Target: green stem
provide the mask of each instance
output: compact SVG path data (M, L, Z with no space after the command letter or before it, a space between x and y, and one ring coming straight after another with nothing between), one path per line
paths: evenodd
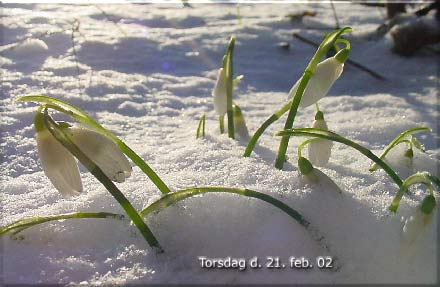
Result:
M44 123L46 127L55 138L59 142L67 149L100 181L118 202L139 230L150 246L163 253L163 251L154 235L139 215L137 211L130 202L109 178L104 173L101 169L76 146L67 134L62 129L58 128L56 123L52 120L45 109L44 119Z
M269 126L276 121L285 113L288 111L292 103L292 100L289 100L287 103L276 112L269 117L257 130L249 141L246 147L245 151L243 155L245 157L249 157L251 154L257 142L260 137Z
M307 139L307 140L303 142L299 145L297 153L298 153L298 158L301 158L302 156L302 151L305 146L310 143L314 141L319 140L319 138L310 138L312 139Z
M219 118L219 124L220 130L220 134L223 134L224 132L224 115L220 115Z
M318 113L320 110L319 105L317 101L315 104L316 110Z
M125 219L124 215L120 214L111 213L105 212L79 212L75 213L70 213L58 215L46 216L37 216L29 218L22 219L14 222L6 226L0 228L0 236L1 236L9 232L13 232L15 234L33 226L36 225L51 221L63 220L68 219L96 218L110 218L120 220Z
M166 195L150 205L139 213L142 217L152 212L158 212L164 208L174 204L187 198L205 193L212 192L216 192L231 193L240 195L248 197L256 198L264 201L280 209L286 213L300 224L306 228L311 224L298 212L282 202L266 194L255 191L248 189L244 189L225 187L195 187L193 188L183 189Z
M428 189L431 196L434 196L434 190L432 186L432 182L433 177L430 173L426 172L418 172L414 174L405 179L399 190L395 196L389 208L390 211L394 213L397 212L398 207L401 200L405 192L407 192L410 186L419 183L424 184Z
M205 135L205 114L203 114L200 119L198 125L196 135L196 139L198 139L200 137L204 137Z
M284 126L284 131L292 128L302 96L307 85L313 74L311 70L306 69L302 77L298 88L292 102L288 116ZM287 150L290 138L290 136L284 136L281 140L279 147L277 157L276 156L275 168L282 169L284 164Z
M177 191L164 196L140 212L143 217L154 212L158 213L163 209L187 198L205 193L214 192L230 193L259 199L276 207L284 212L296 221L307 230L312 238L323 248L326 253L330 254L332 253L329 247L325 242L325 239L316 228L315 228L298 212L282 202L266 194L247 189L243 189L226 187L195 187ZM338 261L335 256L335 266ZM340 267L337 265L336 270Z
M384 170L393 180L400 188L402 185L402 181L400 177L396 174L392 168L387 165L384 161L375 155L368 149L358 144L335 133L328 131L319 129L309 128L303 128L301 129L294 129L281 131L274 134L277 136L292 136L290 135L301 136L316 137L338 142L342 143L353 148L357 150L369 158L377 164L384 169Z
M431 129L427 127L418 127L410 129L409 129L401 133L392 140L379 157L382 161L392 148L393 148L401 142L401 139L410 134L425 131L431 131ZM369 171L372 172L376 170L377 170L378 166L375 162L374 164L370 166Z
M63 113L78 121L88 125L110 138L116 143L120 150L130 158L150 179L158 188L163 194L170 192L169 188L141 157L139 156L121 140L112 133L97 122L83 110L71 104L61 100L41 95L30 95L26 96L20 97L16 101L31 101L40 103L44 103L48 107Z
M228 130L228 137L234 139L235 135L233 115L233 106L232 108L233 103L232 99L233 81L233 51L235 43L235 37L231 37L227 50L225 60L223 66L226 76L226 82L227 104L227 108Z

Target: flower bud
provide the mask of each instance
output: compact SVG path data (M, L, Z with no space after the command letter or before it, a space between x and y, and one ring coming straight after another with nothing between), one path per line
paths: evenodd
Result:
M219 116L223 116L227 111L227 102L226 81L226 76L225 72L223 68L219 68L218 73L217 80L214 88L212 92L214 107L215 110Z
M433 217L434 211L436 204L435 198L431 194L430 196L425 197L421 204L417 207L413 214L406 219L402 231L402 245L408 246L414 243L418 237L422 234L425 228L431 221Z
M308 156L310 160L313 164L318 166L322 166L328 163L331 153L331 149L333 145L333 142L325 139L316 139L308 144ZM315 120L312 125L312 128L315 128L325 130L329 130L326 123L322 112L318 111L315 116Z
M305 157L300 157L298 160L298 167L302 175L302 179L303 183L308 184L316 184L320 185L323 189L338 193L342 193L342 192L338 185L324 173L318 169L313 167L313 166Z
M234 104L233 107L233 116L235 131L237 136L242 140L247 140L250 138L249 134L244 117L240 108L238 105Z

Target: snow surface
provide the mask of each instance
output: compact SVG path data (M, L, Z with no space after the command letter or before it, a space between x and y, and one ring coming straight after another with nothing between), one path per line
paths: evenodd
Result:
M84 109L125 141L148 162L172 190L193 186L216 185L250 188L274 196L302 213L324 237L331 254L324 250L305 229L283 213L263 202L228 194L210 194L188 199L146 220L166 251L160 255L151 250L135 228L126 223L103 219L71 220L43 224L23 232L24 240L15 240L8 236L2 237L2 259L1 274L3 283L121 284L130 283L434 283L437 279L437 229L438 215L414 244L403 251L400 245L403 218L409 216L426 193L422 187L415 188L403 199L397 215L391 215L387 208L398 188L383 171L368 173L370 161L355 151L335 143L329 165L320 169L334 180L343 191L342 195L330 192L325 186L302 186L296 166L296 148L303 138L293 138L289 148L289 161L283 171L275 170L273 163L280 139L273 137L274 132L282 129L285 118L270 127L250 158L242 158L245 143L231 140L218 132L217 117L213 109L211 92L230 34L237 37L234 59L234 73L246 75L234 93L234 100L241 106L251 133L285 102L288 91L298 78L315 50L291 37L294 31L318 41L326 31L313 28L335 25L329 4L240 5L241 25L237 19L236 5L210 5L194 4L192 8L182 8L180 4L120 5L3 5L1 28L1 178L2 226L28 216L58 214L77 211L103 211L124 213L100 183L81 167L85 193L76 198L63 199L44 175L37 155L32 121L36 106L32 104L18 104L13 100L20 95L40 93L66 100ZM375 42L360 36L372 31L383 21L384 13L380 8L338 3L336 7L341 26L353 26L351 58L386 76L387 81L380 81L348 65L328 95L319 102L330 129L373 149L378 154L400 131L424 124L433 128L433 132L416 136L426 145L427 153L415 152L414 166L408 167L403 160L403 147L392 152L387 160L405 177L416 170L427 170L438 176L438 58L423 50L410 59L391 54L388 36ZM285 263L290 256L314 258L320 255L336 256L340 268L336 271L282 269L208 270L200 268L197 256L259 258L263 263L266 256L279 256ZM135 166L132 177L118 186L139 210L161 197L160 192ZM299 111L295 124L299 127L311 126L314 114L313 106ZM319 14L311 21L289 21L284 15L311 9ZM207 137L195 140L196 125L203 112L207 115ZM287 52L276 45L282 40L291 44Z

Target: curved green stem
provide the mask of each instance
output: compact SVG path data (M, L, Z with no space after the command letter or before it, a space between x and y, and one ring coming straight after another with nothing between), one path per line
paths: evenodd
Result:
M325 243L325 239L315 227L314 227L298 212L282 202L266 194L247 189L232 188L226 187L193 187L195 188L182 189L164 196L140 212L143 217L154 212L158 213L163 209L187 198L209 192L219 192L236 194L248 197L256 198L264 201L276 207L284 212L305 228L313 239L323 248L326 253L330 254L332 253L329 246ZM335 257L336 271L340 268L337 257Z
M0 236L12 231L14 235L15 234L33 226L47 222L54 221L69 219L97 218L109 218L114 219L121 220L125 219L125 216L121 214L110 213L106 212L77 212L73 213L69 213L57 215L47 216L38 216L22 219L0 228Z
M383 160L390 150L400 143L402 138L413 133L415 133L425 131L431 131L431 129L427 127L417 127L415 128L409 129L401 133L392 140L388 146L387 146L379 157L382 161ZM372 172L376 170L377 170L378 166L375 162L374 164L370 166L369 171Z
M47 109L45 109L44 118L44 122L45 126L58 142L61 144L81 162L104 186L118 202L139 230L144 238L152 248L156 248L157 251L162 252L163 251L154 235L139 215L137 211L130 202L116 186L93 161L88 157L76 146L68 135L61 129L57 125L48 114Z
M424 184L428 189L431 196L434 196L434 190L431 182L435 183L440 187L438 180L439 179L427 172L418 172L414 174L405 179L396 195L395 196L389 208L390 211L394 213L397 212L398 207L401 200L405 192L407 192L410 186L419 183Z
M353 148L357 150L369 158L377 164L384 169L384 170L393 180L400 188L402 185L402 181L400 177L396 174L392 168L387 165L384 161L375 155L368 149L358 144L335 133L325 130L318 129L312 128L304 128L300 129L295 129L280 131L275 134L277 136L290 136L294 135L297 136L301 136L316 137L338 142L342 143Z
M297 150L298 156L298 158L301 158L302 156L302 151L305 146L310 143L314 141L319 140L319 138L313 138L309 139L301 143L298 147L298 152Z
M285 113L288 111L291 105L293 100L290 100L276 112L269 117L257 130L253 135L249 141L246 147L245 151L243 155L245 157L249 157L251 154L257 142L260 137L269 126L276 121Z
M88 125L110 138L116 143L120 150L130 158L150 179L158 188L163 193L171 192L169 188L151 168L146 162L121 140L112 133L97 122L83 110L71 104L61 100L41 95L29 95L20 97L16 100L22 102L31 101L45 104L48 107L63 113L78 121Z
M150 205L139 213L142 217L152 212L159 212L160 210L192 196L199 195L204 193L213 192L218 192L231 193L259 199L264 201L280 209L286 213L300 224L306 228L311 224L298 212L282 202L269 195L248 189L244 189L225 187L195 187L193 188L183 189L166 195Z

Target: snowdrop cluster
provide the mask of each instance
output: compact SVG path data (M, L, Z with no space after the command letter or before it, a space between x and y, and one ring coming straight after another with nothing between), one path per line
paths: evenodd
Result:
M212 94L215 111L219 117L220 131L224 132L224 115L228 115L228 137L249 142L244 155L249 156L258 139L267 127L289 111L284 130L275 134L282 137L275 167L280 168L284 165L289 137L293 135L311 137L298 147L298 166L303 184L317 185L337 194L343 193L338 185L320 170L312 165L325 166L330 159L333 140L353 148L374 161L370 171L382 168L400 188L390 207L391 212L396 212L403 194L407 192L410 185L421 182L429 187L430 193L405 222L402 229L402 244L412 244L432 220L436 206L433 185L440 187L440 179L428 173L418 173L409 177L404 182L383 160L387 153L398 144L406 142L409 146L404 156L413 161L413 147L423 150L423 146L410 133L430 130L424 127L411 129L402 133L395 138L378 158L370 150L329 130L323 114L316 103L326 95L336 81L341 75L350 51L350 46L347 40L339 39L340 35L351 29L343 28L331 33L326 36L301 77L289 91L288 101L280 110L275 113L250 137L241 108L232 101L232 90L235 82L240 80L242 76L232 79L232 53L235 41L232 37L223 60L223 65L218 71ZM79 169L75 157L99 180L116 199L150 245L161 249L159 243L141 217L154 210L164 208L188 197L207 192L227 192L260 199L265 201L282 210L306 228L310 225L298 212L271 196L247 189L224 187L195 187L171 192L165 184L143 160L123 142L101 126L82 110L64 101L39 95L21 97L21 101L34 101L42 104L38 110L34 119L38 152L44 172L58 191L66 198L80 194L83 190ZM132 168L125 155L129 157L152 181L165 196L138 212L113 182L122 183L132 174ZM303 108L315 104L318 108L311 128L292 129L298 107ZM81 122L91 125L92 129L83 126L75 127L66 123L56 122L47 114L48 107L61 112ZM30 226L28 219L8 226L0 228L0 235L11 230ZM336 55L321 61L327 51L337 43L347 44ZM196 138L205 135L205 114L200 119ZM308 144L308 159L301 155L301 149ZM33 224L41 223L37 219ZM95 218L103 215L94 214Z

